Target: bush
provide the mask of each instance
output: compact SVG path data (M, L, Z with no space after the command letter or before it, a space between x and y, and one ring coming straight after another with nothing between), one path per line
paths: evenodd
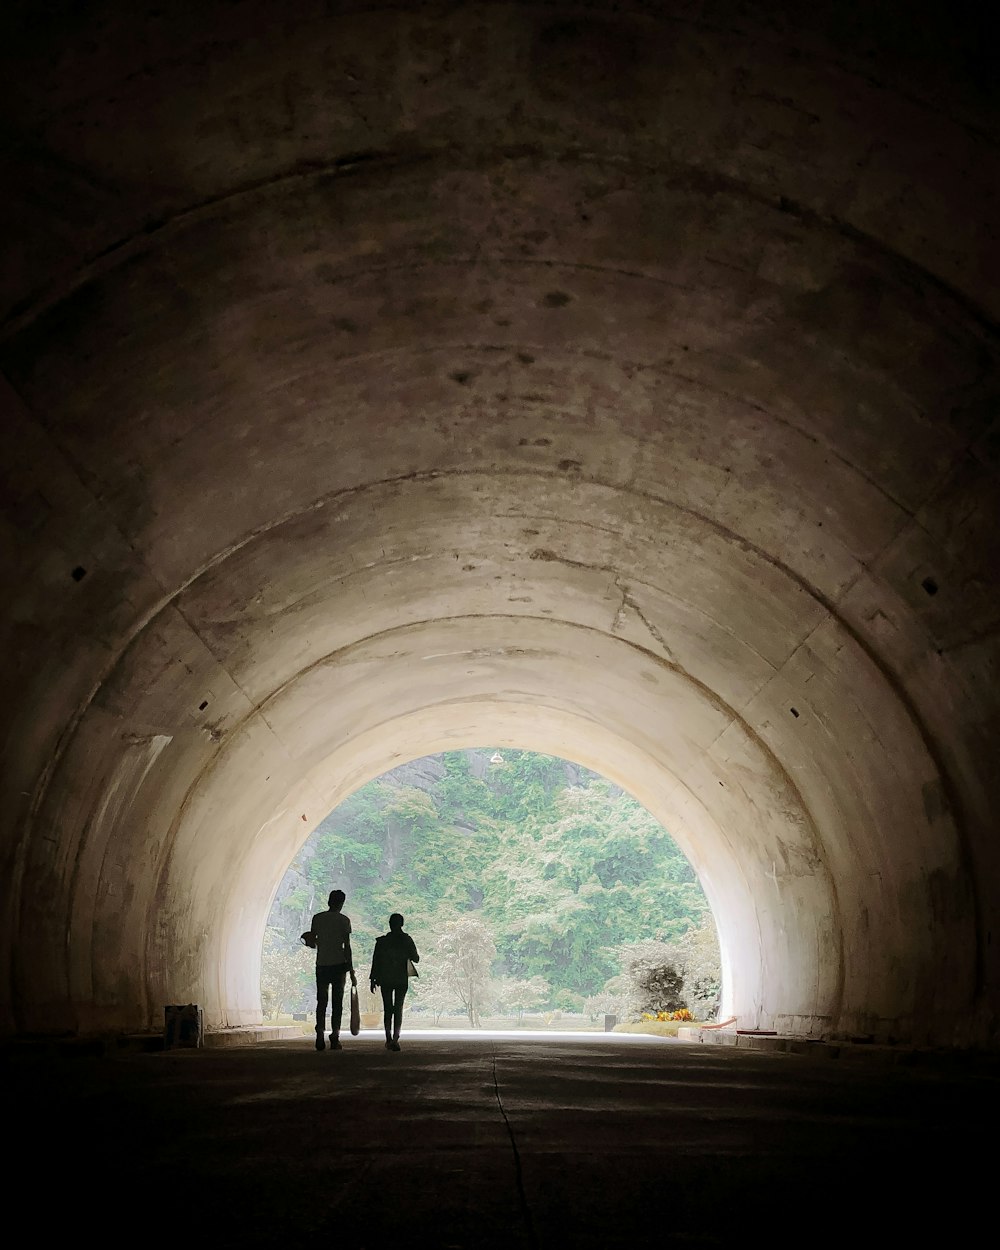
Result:
M713 920L708 915L699 926L688 930L678 939L677 946L681 955L684 974L684 992L689 1006L698 1019L709 1020L717 1017L721 995L721 965L718 941Z
M672 945L659 941L645 941L630 944L621 950L622 976L624 988L623 1003L628 1020L639 1021L645 1013L671 1012L688 1007L683 995L683 963L680 952Z

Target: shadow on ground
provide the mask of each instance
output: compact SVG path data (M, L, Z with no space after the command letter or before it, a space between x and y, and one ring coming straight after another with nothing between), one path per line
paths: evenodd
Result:
M777 1239L827 1245L907 1236L960 1238L992 1213L993 1150L977 1143L995 1125L999 1071L994 1065L829 1063L631 1037L625 1039L404 1037L401 1054L388 1053L376 1037L362 1035L337 1052L316 1053L307 1039L240 1048L66 1059L22 1055L8 1065L10 1143L16 1152L10 1193L44 1193L36 1200L38 1227L75 1236L84 1225L141 1246L275 1246L338 1242L358 1250L388 1246L493 1247L753 1244Z

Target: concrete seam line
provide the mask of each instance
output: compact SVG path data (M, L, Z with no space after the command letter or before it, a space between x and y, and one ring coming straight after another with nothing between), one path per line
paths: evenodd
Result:
M511 1145L514 1160L517 1191L529 1244L533 1248L537 1247L538 1243L524 1186L522 1165L520 1154L510 1121L503 1105L498 1082L496 1066L497 1060L495 1042L491 1046L492 1074L495 1096Z
M457 152L470 158L464 163L476 169L523 156L523 148L491 148L482 153L449 144L408 149L347 152L323 161L299 163L191 203L142 226L81 259L71 280L36 290L0 314L0 342L7 341L77 291L135 256L151 252L153 243L234 204L294 183L317 183L338 177L438 163ZM696 192L725 194L762 207L794 214L802 223L842 237L889 262L895 271L920 277L940 293L953 300L978 327L995 332L995 318L966 293L918 261L887 246L881 239L838 217L789 200L786 204L745 181L719 172L710 173L676 158L658 162L624 160L619 156L565 148L552 156L536 147L528 159L549 159L552 163L605 166L641 171L651 178L664 177L667 169L682 170ZM460 259L457 263L468 263L473 257Z

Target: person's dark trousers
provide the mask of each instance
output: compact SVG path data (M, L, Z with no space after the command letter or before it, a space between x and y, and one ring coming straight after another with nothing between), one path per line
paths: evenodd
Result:
M407 992L406 984L400 987L388 986L380 986L384 1009L384 1022L386 1041L398 1040L400 1034L404 1000Z
M331 1039L338 1039L341 1026L345 983L348 971L348 964L343 963L332 965L316 965L317 1004L316 1009L316 1033L321 1036L323 1032L327 1006L329 997L331 1009Z

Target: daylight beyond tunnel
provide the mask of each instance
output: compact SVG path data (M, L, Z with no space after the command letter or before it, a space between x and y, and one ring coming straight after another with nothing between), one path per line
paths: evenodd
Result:
M721 1002L721 974L716 927L692 867L666 829L625 792L591 771L550 755L488 748L432 755L398 767L358 790L319 823L282 879L271 908L262 951L261 995L266 1018L288 1024L314 1014L316 956L301 940L333 888L344 891L364 1025L382 1023L382 1000L366 988L373 947L392 913L401 913L420 953L419 975L410 984L409 1010L425 1025L484 1025L531 1019L558 1030L603 1027L607 1016L632 1024L682 1011L690 1021L714 1022Z
M364 783L408 759L488 742L568 757L624 786L673 833L698 873L719 923L731 1012L745 1028L947 1045L1000 1041L997 643L1000 608L997 466L996 97L986 35L942 6L810 6L670 3L398 5L208 3L166 15L112 0L36 23L26 5L7 6L1 56L16 99L1 145L6 262L0 280L3 787L0 796L0 1026L7 1035L157 1028L167 1003L199 1002L214 1029L260 1021L258 952L275 884L315 824Z

